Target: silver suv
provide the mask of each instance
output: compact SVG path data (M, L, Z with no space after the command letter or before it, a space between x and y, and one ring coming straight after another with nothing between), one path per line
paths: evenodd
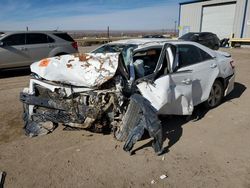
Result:
M8 68L12 68L26 66L30 65L31 63L42 59L47 57L51 57L65 54L78 53L78 48L77 44L66 32L52 31L32 31L22 32L0 32L0 69Z

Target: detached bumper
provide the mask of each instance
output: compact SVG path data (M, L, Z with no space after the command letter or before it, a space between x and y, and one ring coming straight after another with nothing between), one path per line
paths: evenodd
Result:
M235 72L234 74L230 76L227 78L226 79L226 85L227 87L225 89L224 96L228 95L234 88L235 78Z

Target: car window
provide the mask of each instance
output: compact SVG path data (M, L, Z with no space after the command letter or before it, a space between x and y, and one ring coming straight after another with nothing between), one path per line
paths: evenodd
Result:
M4 42L4 44L10 46L21 45L25 45L25 34L15 34L11 35L3 39L2 42Z
M100 47L93 51L91 52L94 53L109 53L124 52L125 54L126 49L127 49L131 47L136 48L137 46L138 45L128 44L108 44L104 45Z
M48 43L48 36L46 34L38 33L30 33L26 34L26 44L37 44Z
M74 42L74 39L66 33L54 33L54 35L62 39L70 42Z
M179 38L185 40L189 40L194 34L195 33L187 33L183 35Z
M47 36L48 42L49 43L54 43L56 41L54 39L49 36Z
M181 44L183 45L178 45L179 61L179 67L183 67L188 66L194 64L195 64L202 61L201 52L200 54L200 49L198 47L191 45Z
M200 49L200 53L201 55L202 61L204 61L214 58L211 56L206 52Z
M201 40L205 40L210 36L206 33L202 33L199 35L199 39Z
M133 57L133 62L135 62L139 60L141 61L143 65L144 73L145 76L153 73L156 67L159 57L161 53L161 48L151 48L153 49L149 49L142 51L136 52ZM136 68L136 65L135 66Z
M122 50L125 46L123 45L105 45L93 51L93 53L112 53L121 52Z

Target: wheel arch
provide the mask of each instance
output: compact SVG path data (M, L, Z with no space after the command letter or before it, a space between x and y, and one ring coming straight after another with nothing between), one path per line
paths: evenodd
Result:
M219 77L215 79L214 82L217 80L218 81L220 81L223 87L223 89L224 91L226 86L225 79L221 77Z

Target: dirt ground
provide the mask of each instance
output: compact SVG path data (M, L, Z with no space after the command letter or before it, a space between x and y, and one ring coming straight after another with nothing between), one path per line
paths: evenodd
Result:
M19 92L28 85L29 73L28 69L6 71L0 73L0 164L0 171L7 171L5 187L108 187L228 187L250 187L250 90L250 49L224 49L232 54L237 66L237 77L234 90L219 107L207 112L201 108L204 116L196 122L191 121L187 122L185 117L167 117L161 118L164 128L164 146L167 152L162 156L156 156L153 151L150 137L140 141L135 145L135 155L131 156L122 150L123 144L117 141L110 135L97 134L86 131L64 131L61 125L52 133L41 137L29 138L23 135L22 106L19 100ZM164 174L168 176L161 181L160 176ZM155 183L151 184L152 179Z

